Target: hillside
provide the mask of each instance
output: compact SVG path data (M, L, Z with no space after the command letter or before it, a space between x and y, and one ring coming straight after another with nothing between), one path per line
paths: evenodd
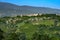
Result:
M46 14L44 13L53 14L60 14L60 9L55 9L44 7L39 7L27 6L19 6L14 4L8 3L0 2L0 16L13 16L23 14L31 14L36 13L40 13L44 14L42 13Z

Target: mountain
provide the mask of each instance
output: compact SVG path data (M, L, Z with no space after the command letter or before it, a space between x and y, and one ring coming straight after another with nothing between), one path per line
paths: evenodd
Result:
M60 9L56 9L44 7L37 7L29 6L23 5L25 6L20 6L13 4L4 2L0 2L0 16L13 16L23 14L23 15L26 14L33 14L40 13L44 14L42 13L47 14L45 13L50 14L60 14Z

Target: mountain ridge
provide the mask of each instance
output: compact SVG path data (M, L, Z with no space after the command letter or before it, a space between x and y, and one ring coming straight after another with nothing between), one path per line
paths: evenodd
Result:
M29 6L25 5L21 6L9 3L1 2L0 3L0 16L13 16L23 14L38 14L36 13L43 14L60 14L60 9L49 8L45 7L39 7Z

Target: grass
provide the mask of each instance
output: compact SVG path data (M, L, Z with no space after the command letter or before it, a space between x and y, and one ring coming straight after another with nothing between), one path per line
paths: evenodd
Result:
M31 22L36 25L36 23L39 24L50 25L48 26L54 25L54 20L40 20L42 21L39 21Z
M27 23L24 22L24 21L20 23L18 23L15 25L19 27L15 28L17 29L16 32L25 32L26 33L26 37L29 39L31 39L34 32L35 33L37 30L38 26L35 25L40 25L40 24L44 25L42 24L46 25L50 25L48 26L54 25L54 20L41 20L39 21L34 21ZM4 29L5 32L9 30L9 27L8 29L7 26L8 25L2 24L0 26L1 26L0 29L1 27L3 31ZM45 33L49 32L48 33L51 31L47 32L49 31L44 29L46 32ZM60 25L60 21L58 24ZM52 30L51 33L53 33ZM6 26L6 27L5 27L3 26ZM3 27L3 28L2 28L2 27Z
M27 37L26 35L27 39L28 37L30 40L33 34L37 29L37 27L30 23L25 23L27 24L22 23L22 25L20 24L16 25L20 28L21 31L26 33ZM17 29L17 31L18 31L18 30Z
M37 22L39 26L41 24L49 25L50 26L54 24L54 20L42 20L40 21L36 21L28 23L24 23L24 22L17 24L18 27L16 32L19 32L17 31L21 32L21 31L26 33L27 37L27 38L31 39L31 38L33 34L33 33L37 31L38 26L34 26L36 25ZM35 25L33 25L34 23Z

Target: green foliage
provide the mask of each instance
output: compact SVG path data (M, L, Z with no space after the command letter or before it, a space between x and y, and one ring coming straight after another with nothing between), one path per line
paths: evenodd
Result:
M3 38L3 32L0 28L0 40L4 39Z
M40 16L39 14L36 16L25 16L19 17L21 16L13 17L6 17L0 18L0 29L3 29L1 30L0 31L0 40L3 40L1 39L6 40L60 40L60 25L59 27L60 23L60 22L59 18L60 20L60 16L56 16L55 14L44 14ZM44 18L47 18L50 17L50 19L45 19L44 21ZM55 19L59 21L57 22L55 20ZM42 20L39 19L42 18ZM8 23L5 22L8 21ZM11 22L11 20L12 20L12 21ZM55 27L55 25L56 25L56 26ZM3 31L2 32L2 30L3 30ZM3 37L4 37L4 38L3 39Z
M5 33L5 37L4 40L26 40L26 37L25 33Z

